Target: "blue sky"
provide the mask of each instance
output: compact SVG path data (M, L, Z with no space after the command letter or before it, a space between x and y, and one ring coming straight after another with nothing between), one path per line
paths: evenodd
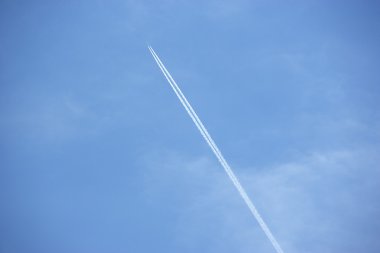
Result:
M200 1L101 1L17 1L3 0L0 7L0 252L72 253L81 252L275 252L161 74L147 48L147 42L155 49L188 98L236 173L285 252L370 252L380 252L380 154L380 79L378 73L380 62L380 5L374 1L249 1L242 0Z

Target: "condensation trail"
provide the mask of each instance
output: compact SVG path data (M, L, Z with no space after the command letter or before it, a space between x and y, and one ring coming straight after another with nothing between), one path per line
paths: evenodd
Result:
M154 59L175 93L198 129L203 137L206 141L222 166L238 191L253 215L266 235L277 252L278 253L284 253L282 249L252 202L236 176L211 137L201 121L186 98L182 92L179 87L170 74L155 52L152 47L148 46L149 49Z

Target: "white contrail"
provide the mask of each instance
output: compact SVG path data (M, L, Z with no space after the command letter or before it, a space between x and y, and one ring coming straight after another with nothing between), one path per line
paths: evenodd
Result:
M153 49L149 45L148 47L151 53L157 64L161 70L182 104L188 113L202 135L223 167L229 177L245 202L253 215L266 235L277 252L278 253L283 253L283 251L279 244L260 215L250 199L246 192L233 172L231 168L225 159L217 146L209 134L207 130L178 86L174 80Z
M170 74L160 60L151 47L148 47L161 70L179 99L182 104L183 105L197 127L200 132L212 149L214 153L219 153L215 155L217 156L217 157L221 163L225 163L225 161L221 160L219 155L220 153L213 141L209 136L208 132L207 131L198 117L195 113L191 106L188 102Z

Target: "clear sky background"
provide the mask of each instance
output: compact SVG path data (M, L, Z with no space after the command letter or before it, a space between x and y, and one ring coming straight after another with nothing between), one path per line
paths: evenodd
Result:
M253 252L268 253L275 252L160 72L147 48L147 42L156 50L207 127L286 253L380 252L380 76L380 4L376 1L248 1L243 0L179 1L96 0L41 1L1 0L0 5L0 253L32 253L213 252Z

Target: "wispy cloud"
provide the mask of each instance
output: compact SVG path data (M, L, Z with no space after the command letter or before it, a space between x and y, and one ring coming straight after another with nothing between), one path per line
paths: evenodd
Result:
M380 211L380 207L374 196L379 196L380 192L377 188L380 183L380 159L376 156L377 150L367 149L357 150L353 149L324 152L315 152L296 161L283 164L264 170L259 174L247 174L243 176L264 212L274 218L280 224L274 225L276 229L285 239L287 249L292 252L354 252L365 251L369 248L373 249L377 243L374 237L375 231L380 229L380 223L376 221ZM364 245L362 241L366 241L369 245ZM368 231L365 236L361 231ZM270 190L266 191L269 185Z
M242 0L234 1L229 0L225 0L221 1L208 1L205 5L205 15L213 19L221 19L237 17L247 10L247 9L250 5L248 1Z
M380 224L377 218L380 214L380 207L378 200L380 193L378 189L380 174L378 150L364 149L351 149L326 152L316 152L300 157L296 160L263 169L247 168L238 173L248 192L253 198L274 231L282 238L284 250L297 253L306 252L376 252L380 247L376 235L380 228ZM233 188L215 162L205 157L191 158L170 152L161 153L160 155L145 157L147 168L145 178L146 199L171 203L169 209L176 209L173 219L177 225L173 230L173 240L185 250L201 251L207 248L211 251L226 252L236 251L241 252L273 252L258 228L253 225L248 212L244 211L242 204L237 198ZM175 196L173 202L173 196L181 195L181 200ZM163 200L164 195L167 199Z
M78 135L89 134L96 132L96 126L95 122L99 123L99 116L83 101L70 96L60 95L50 95L45 97L41 97L16 108L8 107L4 116L2 126L4 131L8 132L10 136L17 135L26 138L31 138L37 141L59 142L73 138L78 137Z

